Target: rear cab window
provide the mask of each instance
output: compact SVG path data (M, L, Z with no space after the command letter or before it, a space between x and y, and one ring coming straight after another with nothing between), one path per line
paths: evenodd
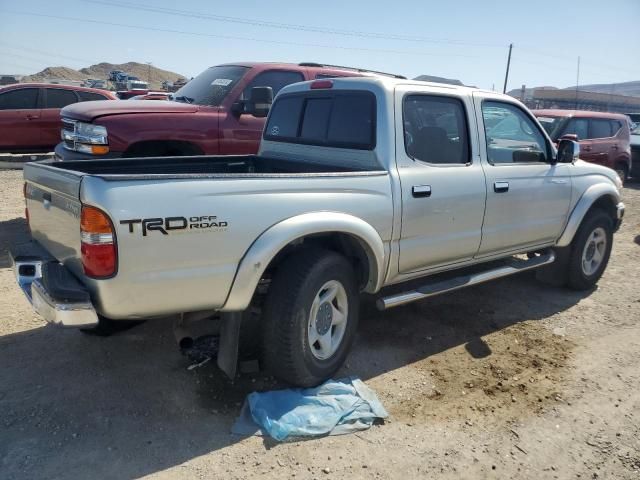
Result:
M305 92L294 93L279 97L272 107L264 133L263 138L270 141L294 143L330 147L366 150L374 150L376 143L376 99L374 93L362 91L337 90L333 91Z

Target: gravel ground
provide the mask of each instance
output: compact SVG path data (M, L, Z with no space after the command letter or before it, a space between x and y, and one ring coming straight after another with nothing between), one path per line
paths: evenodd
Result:
M617 238L609 267L595 292L580 293L543 286L529 273L399 308L383 315L365 303L358 339L341 375L360 375L377 393L392 417L387 422L355 435L280 444L257 437L242 438L228 433L244 398L250 391L278 386L270 379L259 375L245 375L231 383L211 365L190 371L174 344L170 319L153 321L106 339L47 326L36 316L14 282L6 251L10 245L27 237L21 194L21 171L0 171L0 475L3 479L154 478L304 478L536 478L640 478L640 291L640 185L631 185L623 192L628 214Z

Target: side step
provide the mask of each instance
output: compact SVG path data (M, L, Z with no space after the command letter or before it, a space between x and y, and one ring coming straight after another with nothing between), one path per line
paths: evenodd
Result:
M549 250L542 254L526 260L517 258L511 258L505 263L497 267L486 270L463 274L455 277L442 280L435 280L412 290L379 298L376 303L378 309L383 310L398 306L444 293L475 285L514 274L533 269L552 263L555 259L555 255L553 251Z

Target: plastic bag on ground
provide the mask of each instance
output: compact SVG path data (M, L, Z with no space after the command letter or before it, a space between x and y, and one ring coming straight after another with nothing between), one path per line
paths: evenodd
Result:
M289 389L264 392L253 392L247 398L240 415L231 431L237 434L257 434L268 435L279 441L292 437L301 437L345 434L369 428L376 419L386 418L388 414L373 391L358 378L348 378L340 380L330 380L315 388L301 389Z

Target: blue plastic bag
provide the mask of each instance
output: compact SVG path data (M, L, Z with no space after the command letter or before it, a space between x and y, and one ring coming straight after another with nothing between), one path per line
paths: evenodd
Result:
M257 432L258 428L275 439L280 441L291 437L345 434L369 428L377 418L386 418L388 414L375 395L362 381L356 378L348 378L340 380L330 380L315 388L301 389L289 389L266 392L253 392L248 396L240 416L233 428L233 433L245 434Z

